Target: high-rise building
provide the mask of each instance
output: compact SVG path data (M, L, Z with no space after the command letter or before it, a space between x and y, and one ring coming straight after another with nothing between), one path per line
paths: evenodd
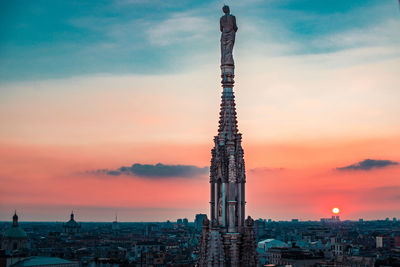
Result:
M196 214L194 222L195 229L198 231L201 231L202 230L203 220L208 216L205 214Z
M260 219L259 219L255 221L255 229L257 240L265 234L265 228L266 224L264 220Z
M223 6L224 15L220 18L221 40L221 75L223 88L220 112L218 135L214 137L214 147L211 152L210 183L211 198L210 205L210 220L204 220L202 236L200 242L200 252L198 260L198 266L220 266L245 267L257 266L256 240L254 230L254 221L249 217L245 220L245 186L246 180L242 144L242 135L238 132L234 94L233 90L234 82L234 65L232 52L237 29L235 17L229 13L229 7Z

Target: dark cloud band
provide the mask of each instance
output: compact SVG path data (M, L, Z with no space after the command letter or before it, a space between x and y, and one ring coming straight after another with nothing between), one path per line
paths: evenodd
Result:
M110 170L106 169L95 171L99 174L104 174L112 176L126 175L131 176L136 176L154 178L184 177L188 178L192 177L196 177L207 174L209 170L208 167L203 167L203 168L191 165L167 165L160 163L154 165L150 164L142 164L136 163L130 166L123 166L115 170Z
M387 167L391 165L396 165L399 163L394 161L388 160L378 160L370 159L366 159L364 160L354 164L343 167L338 167L337 170L342 170L340 171L347 170L370 170L376 168L382 168Z

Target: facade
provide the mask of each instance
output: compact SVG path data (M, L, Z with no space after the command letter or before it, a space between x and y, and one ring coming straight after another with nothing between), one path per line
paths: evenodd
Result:
M316 264L323 261L323 257L316 257L312 255L309 251L299 248L286 248L282 247L280 248L273 248L269 249L269 263L274 264L280 266L288 266L311 267L316 266Z
M210 220L204 218L202 236L200 242L200 251L198 261L198 266L238 266L256 266L258 262L254 229L254 221L249 217L245 220L245 184L246 180L242 144L242 135L238 132L234 94L233 90L234 82L234 68L232 52L237 27L235 17L229 14L229 8L225 5L223 9L225 15L220 19L221 37L221 75L223 88L220 112L218 135L214 137L214 147L211 152L212 156L210 171Z
M265 239L267 240L260 241L257 246L261 251L265 251L266 252L271 248L285 248L290 246L286 243L282 241L275 239Z
M24 249L26 249L28 245L28 238L26 232L19 226L18 221L18 217L16 213L16 211L13 217L13 222L12 227L6 230L3 234L3 238L1 246L1 248L5 250L12 251Z
M384 236L376 236L376 248L391 248L395 247L395 240L396 238L388 235ZM398 236L397 238L398 239Z

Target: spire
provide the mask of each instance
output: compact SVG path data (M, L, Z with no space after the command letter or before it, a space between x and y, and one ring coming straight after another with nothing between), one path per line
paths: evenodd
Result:
M221 98L220 112L218 133L218 137L220 145L224 145L228 141L234 141L238 133L237 122L237 115L236 110L235 99L233 91L233 82L229 84L224 83L224 80L222 81L224 90L223 90Z
M221 39L221 81L223 89L221 99L218 133L214 138L214 147L211 152L210 181L210 220L203 221L203 230L200 245L198 261L198 267L225 267L229 266L242 267L258 267L255 236L251 234L254 230L251 222L245 224L245 165L241 143L242 135L238 132L235 102L233 90L234 84L234 64L232 52L237 28L235 17L229 13L228 6L223 7L225 15L220 19Z
M13 225L11 226L15 227L18 227L18 217L16 213L16 209L13 217Z
M74 215L73 211L71 211L70 220L73 221L74 219Z
M224 145L228 141L234 141L237 134L238 134L235 101L233 90L234 84L234 68L235 68L233 60L232 51L235 39L235 34L237 30L236 21L235 16L229 15L229 23L220 22L222 35L221 36L221 76L222 80L221 81L223 89L221 100L220 116L219 121L218 137L220 145ZM224 6L224 13L229 14L229 6Z

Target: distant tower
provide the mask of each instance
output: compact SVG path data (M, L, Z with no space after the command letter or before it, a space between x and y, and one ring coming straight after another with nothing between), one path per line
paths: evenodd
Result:
M116 214L115 218L115 222L114 220L112 224L112 229L114 232L118 232L120 229L118 221L117 214Z
M63 224L63 232L67 234L74 234L79 233L81 229L81 225L75 221L74 216L74 214L72 210L70 217L70 220L67 222Z
M19 226L18 221L18 217L15 210L15 212L13 218L13 222L12 227L6 230L3 234L3 239L2 241L1 248L10 251L25 249L27 248L28 244L28 238L26 232Z
M194 226L196 230L197 231L201 231L202 229L202 224L203 220L208 216L205 214L196 214L194 222Z
M210 183L211 198L210 205L210 222L206 217L203 222L203 231L200 243L200 251L197 266L206 267L248 267L257 266L258 262L256 250L256 240L254 230L254 220L249 216L245 221L245 166L241 144L242 136L238 131L235 104L235 99L233 91L234 81L234 63L232 53L237 28L235 17L229 14L229 7L224 6L223 10L225 15L220 18L221 38L221 73L223 90L222 94L219 123L218 135L214 137L214 147L211 152Z

